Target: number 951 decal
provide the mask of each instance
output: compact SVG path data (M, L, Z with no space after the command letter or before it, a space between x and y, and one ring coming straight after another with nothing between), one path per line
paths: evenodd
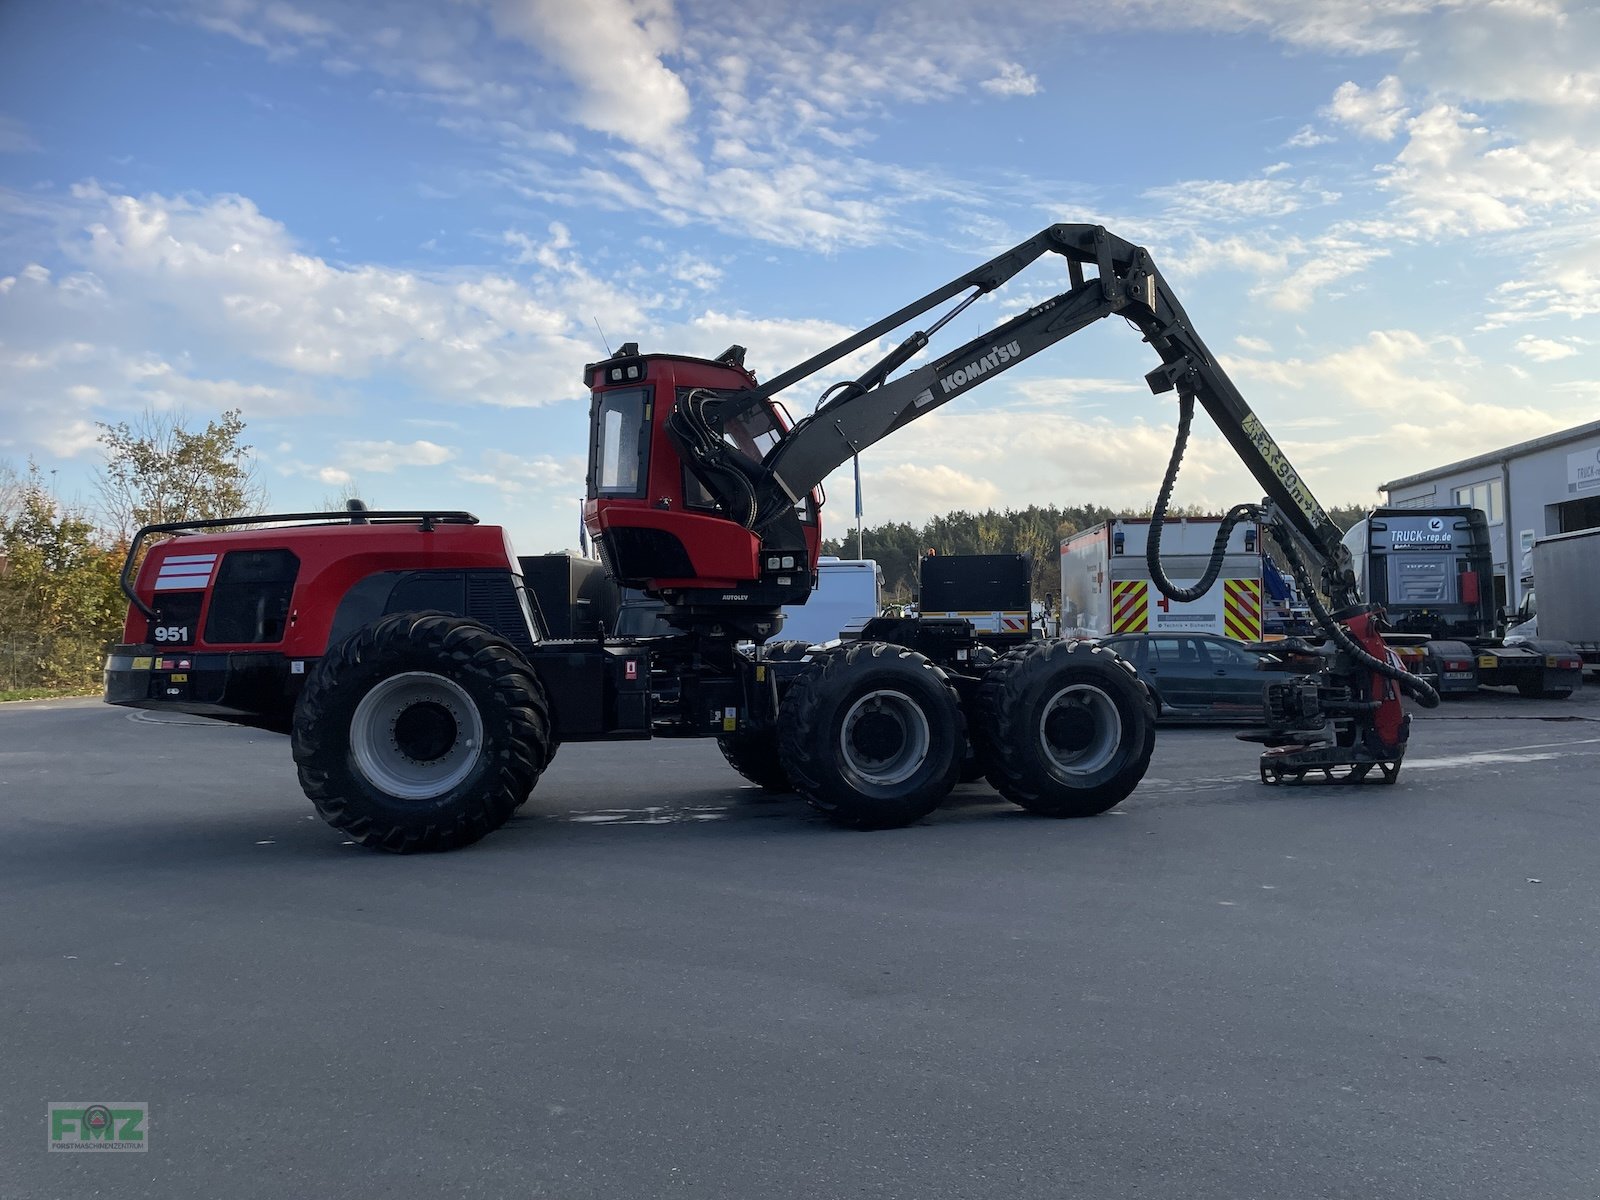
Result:
M156 643L171 644L187 644L190 640L190 630L188 626L171 625L173 626L156 626L152 628L152 638Z

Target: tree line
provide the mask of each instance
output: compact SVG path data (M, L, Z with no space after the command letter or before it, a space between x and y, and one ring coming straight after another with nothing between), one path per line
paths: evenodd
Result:
M1031 505L1023 509L985 510L981 512L952 511L920 525L896 521L862 528L859 550L855 532L824 541L822 553L841 557L875 559L882 568L887 601L906 602L916 594L919 563L930 550L940 555L966 554L1021 553L1032 557L1033 594L1041 599L1060 590L1059 549L1062 539L1110 519L1127 516L1150 516L1153 510L1149 505L1134 513L1091 503L1064 507ZM1328 508L1329 515L1342 531L1366 514L1371 505L1347 504ZM1170 506L1169 513L1174 517L1215 515L1200 506Z

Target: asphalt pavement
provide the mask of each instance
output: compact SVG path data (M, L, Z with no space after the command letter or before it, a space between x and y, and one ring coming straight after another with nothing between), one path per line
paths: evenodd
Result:
M476 848L401 859L351 846L310 813L282 738L190 718L161 719L80 701L0 705L0 1197L181 1197L942 1198L1582 1198L1600 1196L1600 837L1600 687L1561 703L1484 696L1420 716L1398 785L1267 787L1255 780L1255 749L1216 729L1162 729L1147 782L1111 815L1077 823L1033 819L974 784L920 826L872 835L835 830L794 799L767 800L726 768L713 744L674 742L565 747L519 817ZM46 1104L73 1099L148 1102L148 1153L48 1153Z

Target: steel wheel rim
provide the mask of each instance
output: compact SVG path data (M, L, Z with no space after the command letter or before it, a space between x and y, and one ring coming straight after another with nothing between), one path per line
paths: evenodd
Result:
M1104 690L1088 684L1073 684L1057 691L1041 713L1037 730L1039 746L1054 770L1065 775L1090 775L1101 771L1110 763L1122 744L1122 718L1116 704Z
M893 786L904 782L915 774L927 759L933 737L926 715L918 704L903 692L881 688L858 698L847 711L841 725L839 741L842 760L856 777L872 786Z
M430 672L406 672L387 678L368 691L357 706L351 722L351 751L357 767L367 780L390 795L404 799L432 799L455 788L468 777L478 760L483 748L483 723L476 703L459 684ZM453 735L443 738L445 719L454 725ZM438 754L433 749L448 740Z

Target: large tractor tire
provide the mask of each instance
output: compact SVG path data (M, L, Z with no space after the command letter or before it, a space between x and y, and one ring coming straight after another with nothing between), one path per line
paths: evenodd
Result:
M556 747L544 688L522 655L502 638L476 622L441 613L395 614L359 630L328 652L309 677L296 708L291 742L302 788L324 820L362 845L397 853L453 849L470 844L503 825L530 792Z
M1010 801L1035 814L1058 818L1093 816L1108 811L1133 791L1147 770L1155 742L1154 704L1147 689L1113 652L1085 642L1049 641L1009 652L989 671L979 695L980 751L985 756L989 782Z
M798 792L836 823L854 829L887 829L911 824L932 812L949 793L959 773L965 742L965 725L956 692L941 669L919 653L887 643L863 642L816 654L809 668L791 685L780 710L780 762Z
M718 735L717 743L729 765L747 780L768 792L779 794L793 793L795 789L780 764L777 728L765 728ZM761 652L765 661L799 661L809 652L811 644L803 640L785 640L767 644Z

